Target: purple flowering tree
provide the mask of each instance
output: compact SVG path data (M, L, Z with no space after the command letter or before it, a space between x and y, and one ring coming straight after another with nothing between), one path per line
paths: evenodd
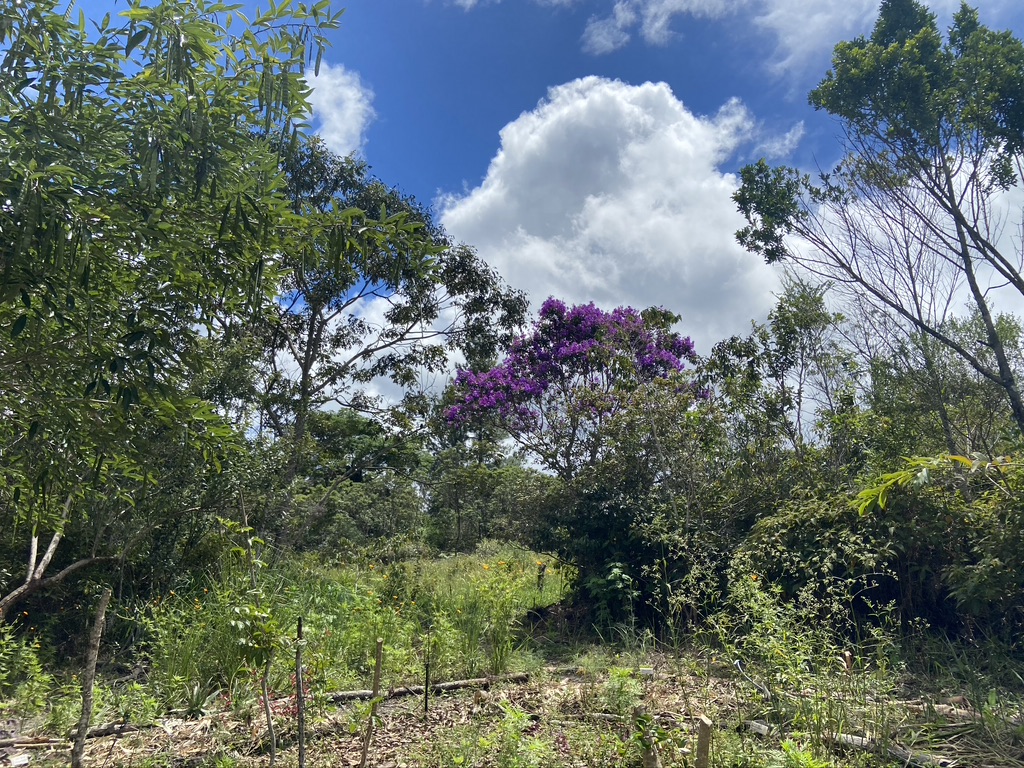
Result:
M456 380L457 400L445 413L449 423L471 427L485 419L495 419L519 445L563 480L572 480L583 467L595 465L606 447L602 427L629 403L631 393L644 384L673 376L696 358L691 340L670 330L678 318L662 308L640 311L625 306L606 312L591 304L569 307L552 297L543 304L533 331L514 342L504 362L486 372L460 371Z

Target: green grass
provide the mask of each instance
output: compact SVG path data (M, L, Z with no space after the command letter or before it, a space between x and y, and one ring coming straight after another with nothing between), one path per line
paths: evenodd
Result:
M686 642L658 643L650 630L630 622L601 635L571 627L559 636L557 623L545 625L543 643L533 643L526 613L558 602L564 580L549 560L542 590L537 588L538 556L488 543L473 555L389 563L366 558L326 567L312 560L295 560L257 571L256 586L242 560L225 563L222 574L136 607L146 638L142 651L148 675L134 682L98 685L94 722L151 722L171 711L196 716L213 711L261 729L258 677L269 654L274 710L286 735L291 727L296 620L305 619L303 650L313 725L335 713L326 698L331 691L370 688L376 638L384 638L384 688L421 683L429 659L433 681L532 670L529 692L502 692L466 722L439 732L417 752L420 765L520 767L569 763L590 766L639 765L640 735L632 714L639 705L651 713L675 712L681 719L654 732L667 765L689 765L685 750L693 748L689 717L705 712L716 725L712 765L718 768L886 768L900 763L883 756L837 749L834 734L866 735L883 747L898 743L917 752L1006 768L1024 765L1024 682L1018 649L992 641L964 645L923 635L908 643L883 621L854 646L832 637L824 623L752 578L733 584L733 605ZM66 734L77 719L80 689L71 672L44 671L33 643L16 639L9 629L0 631L3 714L27 718L47 733ZM954 701L972 717L958 719L907 701ZM769 737L753 736L744 724L754 719L771 726ZM365 722L366 710L353 705L348 717L355 728ZM588 722L588 712L619 718Z
M491 546L472 556L387 564L367 559L326 568L312 561L292 561L260 576L258 601L248 575L229 569L222 579L156 599L141 612L150 635L151 681L159 697L168 707L197 711L210 696L221 694L235 701L243 688L249 688L272 648L272 686L286 692L293 674L295 633L298 617L304 618L304 664L314 697L331 691L370 687L377 638L384 639L384 687L421 683L428 659L434 681L500 674L529 664L529 656L519 644L519 626L527 610L557 602L561 581L549 577L537 590L537 555Z

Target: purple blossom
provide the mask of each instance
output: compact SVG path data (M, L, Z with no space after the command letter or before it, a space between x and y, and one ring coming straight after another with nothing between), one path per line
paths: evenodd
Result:
M505 360L493 369L483 372L459 371L454 384L460 398L444 414L451 424L469 424L482 415L495 415L514 438L538 451L548 436L552 445L568 445L567 452L596 436L600 422L617 411L638 386L682 371L686 362L696 359L692 341L670 330L674 317L662 309L642 313L631 307L619 307L607 313L593 304L570 306L551 297L543 303L533 330L513 343ZM551 463L561 465L570 460L549 458Z

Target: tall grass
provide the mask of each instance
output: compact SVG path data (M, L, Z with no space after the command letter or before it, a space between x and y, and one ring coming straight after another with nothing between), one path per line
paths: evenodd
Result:
M540 592L537 587L538 558L534 554L490 545L474 555L435 560L385 564L368 558L327 568L312 560L290 560L260 573L260 600L256 600L248 575L228 566L223 576L153 600L142 612L149 637L150 679L161 700L170 708L195 710L217 694L238 698L264 660L265 644L253 642L255 627L273 632L276 645L271 678L276 690L286 691L290 685L293 633L299 616L304 619L306 677L314 693L368 686L377 637L385 639L384 686L421 683L428 659L433 680L504 673L523 660L518 643L518 625L527 610L559 600L559 580L547 578Z

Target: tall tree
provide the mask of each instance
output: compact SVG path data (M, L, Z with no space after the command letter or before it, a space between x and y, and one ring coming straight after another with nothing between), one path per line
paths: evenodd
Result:
M606 437L601 427L628 402L630 392L641 384L672 375L695 357L692 341L670 330L677 318L666 310L653 308L640 312L627 306L606 312L592 304L569 307L552 297L543 304L532 332L516 340L502 363L486 372L461 371L456 379L457 401L445 413L451 424L470 424L478 417L493 416L512 439L549 470L565 480L572 480L583 467L594 464L605 449Z
M291 135L307 111L302 74L307 62L322 55L325 32L339 24L325 0L293 11L285 2L245 23L233 6L205 0L132 1L118 20L108 16L90 26L82 12L76 21L54 0L0 6L0 157L0 304L0 414L0 518L3 530L26 551L24 579L0 600L0 617L18 599L78 570L99 554L120 555L132 539L132 487L148 478L144 435L157 424L188 441L222 441L224 425L209 406L187 395L185 383L202 364L204 344L225 334L276 290L275 256L295 224L279 170L278 135ZM98 537L91 555L48 576L68 526L94 521Z
M378 406L365 387L376 378L389 379L404 390L414 389L418 375L444 370L453 349L473 357L493 355L523 322L527 305L523 293L511 289L467 246L453 246L420 203L370 176L364 162L331 153L319 139L312 138L287 156L285 166L294 211L302 215L304 228L281 262L287 269L272 325L265 374L266 414L275 433L300 445L306 436L310 414L326 405L373 411ZM354 236L346 239L339 254L331 250L340 228Z
M836 45L832 69L810 96L811 104L836 117L843 129L845 157L834 172L823 174L817 184L792 168L773 168L763 161L742 170L742 185L735 198L749 225L737 233L740 242L772 263L785 258L869 298L872 303L957 354L978 373L1002 388L1018 429L1024 434L1024 401L991 304L991 289L1000 283L1024 295L1020 253L1003 229L1020 223L1020 213L1001 209L1001 193L1021 182L1024 156L1024 44L1007 32L995 32L981 25L976 10L962 5L945 40L939 32L934 15L915 0L885 0L871 36ZM962 287L983 325L982 345L992 351L990 356L948 334L940 321Z

